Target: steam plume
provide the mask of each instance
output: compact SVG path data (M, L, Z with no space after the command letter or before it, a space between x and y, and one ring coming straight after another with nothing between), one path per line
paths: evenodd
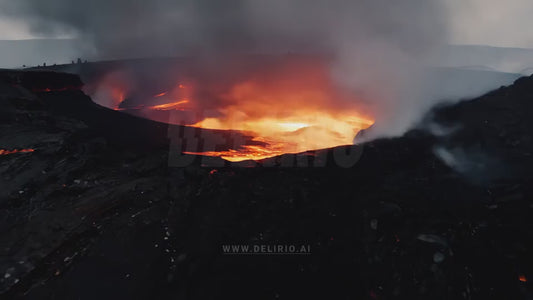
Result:
M373 108L377 122L371 136L392 135L403 133L429 106L418 92L425 71L424 67L429 62L434 49L447 42L446 11L438 0L406 0L400 1L378 0L227 0L223 1L209 0L99 0L83 1L61 0L26 0L14 1L0 0L0 12L28 19L35 34L47 35L73 31L78 33L81 41L86 41L97 50L97 59L180 55L193 52L208 55L229 53L272 52L284 53L288 51L329 53L335 60L331 72L338 84L351 91Z

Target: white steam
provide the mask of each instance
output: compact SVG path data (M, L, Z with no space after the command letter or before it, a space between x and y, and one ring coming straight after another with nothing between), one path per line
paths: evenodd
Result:
M365 138L402 134L417 121L435 102L443 97L442 93L432 91L431 98L424 88L427 84L428 68L437 50L449 42L445 0L404 0L400 1L380 0L212 0L94 0L90 1L54 0L24 0L14 1L0 0L0 12L26 19L35 34L46 35L68 31L79 32L79 39L95 46L97 53L94 59L101 59L202 54L208 57L221 57L225 54L306 52L325 53L333 58L331 74L336 83L367 105L375 113L376 124ZM452 93L445 96L458 97L465 95Z

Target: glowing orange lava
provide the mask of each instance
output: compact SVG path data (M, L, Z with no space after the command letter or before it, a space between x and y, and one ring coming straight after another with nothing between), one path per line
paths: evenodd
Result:
M30 153L36 151L33 149L24 149L16 150L18 149L12 150L10 150L0 149L0 155L7 155L19 153Z
M254 137L254 141L264 142L268 146L248 145L226 151L190 153L211 156L217 156L229 161L258 160L288 153L298 153L313 150L353 144L353 139L360 130L368 128L374 123L373 119L361 114L359 104L346 94L340 93L338 88L331 81L327 68L322 63L289 63L260 74L253 74L251 79L233 85L228 92L221 96L221 103L216 109L220 116L206 118L191 126L212 129L237 130L249 133Z
M111 107L117 110L137 110L138 115L159 121L208 129L241 131L252 138L252 143L239 144L224 151L184 152L190 154L220 157L229 161L258 160L289 153L297 153L352 144L354 138L360 130L368 128L374 123L374 119L354 93L336 85L331 77L329 64L325 59L290 57L255 65L241 69L230 64L215 76L207 76L197 75L168 87L152 91L147 91L146 101L134 107L118 108L126 97L138 100L140 96L116 79L110 82ZM175 113L176 117L168 117L160 111Z
M367 128L373 124L372 120L356 117L349 113L333 115L327 113L306 115L302 112L290 116L278 118L265 118L241 122L233 120L227 122L221 122L217 119L209 118L192 126L197 127L215 129L229 129L249 132L257 136L253 140L267 143L268 146L249 145L243 146L237 150L233 149L227 151L190 153L209 156L217 156L229 161L259 160L288 153L299 153L311 150L321 149L352 144L355 136L360 130Z
M182 105L185 104L189 103L189 100L186 99L178 101L169 103L151 106L149 107L150 109L159 110L178 110L183 109Z

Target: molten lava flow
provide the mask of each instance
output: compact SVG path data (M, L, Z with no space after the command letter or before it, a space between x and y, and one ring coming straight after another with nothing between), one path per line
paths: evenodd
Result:
M143 104L138 105L133 107L119 108L115 108L115 110L120 111L124 111L139 110L144 109L162 111L179 110L183 110L187 109L182 105L189 103L189 100L184 99L184 100L168 103L161 104L157 105L149 106L148 107Z
M183 109L183 104L185 104L189 103L189 100L186 99L178 101L169 103L167 103L158 105L150 106L149 109L158 110L178 110Z
M211 118L205 120L194 125L196 127L216 129L231 129L249 132L256 136L252 141L263 142L268 146L246 145L237 150L233 149L228 151L187 153L211 156L217 156L229 161L258 160L288 153L298 153L313 150L352 144L357 132L372 125L373 121L351 115L348 113L336 116L325 113L321 116L312 114L308 115L297 113L287 118L266 118L240 122L231 120L227 123Z
M146 105L141 104L133 107L122 108L118 107L114 108L114 110L118 111L135 110L139 110L144 108L145 106Z
M185 72L189 78L183 78L184 74L176 73L176 78L163 76L163 80L154 87L143 80L135 80L123 73L115 73L105 78L96 87L91 95L102 105L158 121L209 129L242 131L253 139L241 142L237 141L233 147L225 146L226 151L212 151L215 149L192 149L186 153L220 157L229 161L258 160L288 153L300 153L308 151L352 144L354 138L360 130L370 127L374 122L370 114L366 112L361 101L354 99L354 94L340 87L331 79L329 62L324 58L291 56L284 57L261 59L237 63L230 59L221 66L201 65Z
M19 153L30 153L36 151L33 149L23 149L19 150L15 149L16 150L10 150L0 149L0 155L7 155Z
M131 103L124 103L126 91L118 86L114 86L110 88L111 98L114 99L114 110L125 111L143 110L143 113L148 114L149 118L149 111L166 111L177 110L182 111L188 109L183 105L191 102L187 99L191 96L186 86L182 84L178 84L173 90L161 92L154 95L149 99L145 100L145 102L140 104L138 102L139 98L145 98L144 96L133 93L128 93L128 98L133 97L136 101L131 102L129 98L127 101Z
M189 152L189 154L198 154L210 156L217 156L229 161L258 160L287 153L297 153L313 150L353 144L353 139L360 130L370 127L375 122L370 118L362 115L356 101L342 92L331 82L326 64L312 62L297 62L283 64L257 74L252 74L251 79L235 84L224 94L220 96L221 100L216 110L218 116L206 118L191 126L212 129L237 130L249 133L255 137L253 141L262 142L268 146L248 145L222 152Z

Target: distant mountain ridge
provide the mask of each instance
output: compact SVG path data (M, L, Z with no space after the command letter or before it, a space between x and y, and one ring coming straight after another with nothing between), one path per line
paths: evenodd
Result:
M87 49L84 48L84 43L76 39L31 39L29 40L0 40L0 68L22 68L24 65L29 67L41 65L45 63L48 65L68 63L78 58L81 53L86 53Z
M440 48L433 57L434 66L496 71L526 75L533 73L533 49L505 47L498 47L482 45L451 45ZM29 66L38 66L44 63L48 65L69 63L86 53L96 53L88 44L77 39L33 39L29 40L0 40L0 68L20 68L24 65ZM92 54L91 57L81 57L95 60Z
M510 73L517 73L523 75L531 75L533 72L533 49L521 48L516 48L498 47L478 45L452 45L442 48L436 55L434 60L438 66L462 68L480 68L484 69Z

